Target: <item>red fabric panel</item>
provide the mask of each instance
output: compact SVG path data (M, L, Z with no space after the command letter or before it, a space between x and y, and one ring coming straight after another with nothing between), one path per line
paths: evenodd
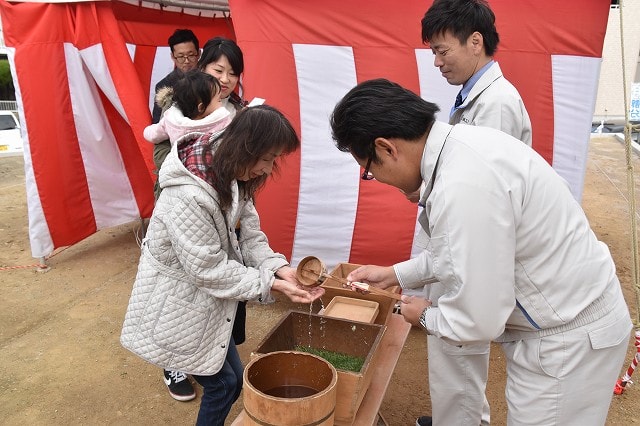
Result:
M269 103L281 109L299 130L299 109L295 67L291 45L295 43L359 46L377 46L368 50L364 49L359 53L355 48L357 77L361 80L384 75L386 69L396 67L398 79L414 88L418 88L415 64L407 66L415 56L412 49L421 45L419 34L407 45L402 29L420 22L409 18L408 11L422 9L416 4L403 6L402 10L371 8L369 2L346 2L331 0L322 4L274 1L246 2L231 2L239 42L246 59L244 79L248 99L257 96L266 98ZM396 189L383 186L376 182L365 182L361 187L360 201L354 231L351 258L351 262L375 262L387 264L406 258L410 253L416 210ZM263 228L269 237L271 246L289 257L293 245L297 208L297 195L299 191L299 167L283 167L280 180L270 181L257 199ZM393 240L401 242L403 248L390 255L388 248L378 243L393 235ZM397 42L405 46L405 52L412 51L408 59L395 51ZM389 198L403 204L407 209L389 208ZM367 9L367 22L353 20ZM299 153L287 159L299 163ZM397 28L395 37L388 29ZM372 201L381 199L385 201L382 205ZM375 69L368 68L371 63L376 63ZM399 219L389 221L390 216ZM364 66L360 70L359 60Z
M279 109L290 121L300 137L300 119L298 85L290 83L296 81L295 65L291 45L274 43L269 46L269 54L265 55L264 46L257 44L247 43L242 46L245 63L244 81L249 83L244 85L247 100L259 97L266 99L269 104ZM268 184L256 197L256 206L260 214L262 230L269 236L270 246L290 259L294 240L298 201L300 172L299 167L301 151L297 151L278 161L279 172L273 175ZM276 72L264 72L270 70Z
M235 39L233 28L233 22L230 18L224 19L221 14L214 18L177 13L138 7L116 1L110 2L114 14L118 22L121 34L125 41L140 46L167 46L168 37L178 28L187 28L192 30L198 38L201 48L207 40L216 36L223 36L228 38Z
M150 122L150 115L145 90L138 79L133 78L137 73L130 58L125 42L120 33L118 22L112 12L111 3L101 2L95 2L95 22L86 22L89 26L94 24L93 31L99 35L98 43L102 43L104 53L120 102L124 109L130 127L128 135L119 135L122 137L137 144L137 149L128 150L127 155L134 156L131 161L137 163L146 164L148 175L144 177L139 174L140 168L127 169L128 174L136 195L136 200L141 210L151 212L153 204L153 195L151 191L136 192L134 188L152 188L155 177L153 173L155 167L152 156L152 146L143 138L143 130ZM78 33L92 30L78 26ZM134 182L139 179L144 179L140 182Z
M611 2L607 0L566 0L562 1L548 0L490 0L490 4L496 16L496 25L501 38L499 50L506 52L537 52L541 53L601 57L608 16Z
M409 202L398 189L375 181L360 181L359 202L353 234L350 262L358 264L374 263L381 265L390 265L410 258L417 211L416 204ZM395 47L363 47L354 49L354 57L359 82L382 77L387 78L419 94L420 90L416 64L414 47L399 48ZM389 250L388 244L380 244L380 241L394 241L394 250Z
M134 58L134 66L142 87L145 99L149 99L149 92L151 89L151 78L156 52L157 48L154 46L138 46L135 51ZM150 124L151 121L151 113L149 110L147 119Z
M415 0L403 1L401 7L395 7L387 2L373 2L369 0L326 0L315 2L307 2L288 0L229 0L234 18L234 28L239 41L243 43L264 41L259 35L268 35L271 42L291 42L305 44L325 44L351 46L365 45L376 46L421 46L419 24L429 2Z
M35 179L44 215L55 247L70 245L83 239L97 230L75 129L75 123L71 106L64 54L63 41L82 49L101 42L109 68L105 73L110 72L129 123L119 114L103 96L103 104L119 146L141 217L150 216L153 207L151 146L142 137L142 129L150 122L150 115L141 88L131 77L135 72L123 40L119 35L118 25L111 12L109 2L70 4L20 4L14 5L2 4L3 17L11 16L8 31L16 49L16 66L22 97ZM30 26L34 30L24 33L12 26L17 23ZM34 70L47 70L48 78L32 78ZM21 40L16 35L25 36ZM46 98L53 102L43 102Z
M282 46L293 43L353 46L359 82L376 77L390 78L418 92L413 49L422 48L420 20L430 5L430 1L409 0L402 3L402 7L391 7L385 2L329 0L321 2L302 2L279 0L230 0L239 43L251 61L245 73L245 82L251 93L259 95L271 85L285 91L267 99L274 104L296 102L287 88L296 84L295 79L275 83L268 78L283 72L289 67L290 58L279 56ZM553 91L551 77L551 54L601 56L602 47L609 4L607 0L532 1L494 0L490 3L497 17L497 26L501 39L497 57L506 76L520 91L531 117L534 147L550 164L553 159ZM396 209L405 202L394 189L383 189L378 183L366 182L361 185L360 198L352 243L351 262L362 263L362 259L388 264L406 256L410 243L397 244L391 235L402 230L390 228L416 214L409 204L406 211ZM260 212L273 244L281 247L280 235L284 226L289 227L292 219L275 214L272 220L266 208ZM395 242L392 251L384 243L388 241ZM280 205L277 209L294 209ZM383 255L372 251L388 251ZM398 246L403 247L399 252L393 250ZM385 237L373 240L382 233Z
M92 234L96 229L84 168L75 131L75 124L70 102L63 46L60 42L73 40L73 34L68 24L74 20L74 15L66 5L36 4L10 4L2 1L4 34L8 45L22 45L15 57L15 65L22 94L25 118L28 124L30 148L35 180L47 223L56 225L49 226L52 239L57 247L69 245ZM46 69L46 76L40 73Z
M100 91L103 106L116 142L120 151L124 164L136 201L141 218L147 218L151 216L155 202L153 192L148 189L153 187L154 180L153 175L149 175L146 160L152 157L152 144L147 142L143 147L148 149L141 155L138 144L130 126L122 117L110 102L105 98L104 94Z
M55 4L25 3L13 4L0 0L5 41L8 46L16 47L15 63L22 95L36 183L46 219L56 247L74 243L96 231L69 97L62 42L68 42L81 49L101 43L127 121L111 106L105 106L124 159L126 170L143 216L151 209L151 145L142 139L142 129L149 123L148 96L150 73L154 47L164 45L175 28L192 28L202 43L215 35L234 36L231 21L147 9L115 2ZM240 45L245 53L246 67L244 79L247 97L260 96L285 112L299 131L298 95L291 43L353 46L359 81L379 76L385 76L417 91L412 49L421 47L420 20L431 1L408 0L394 8L387 2L328 0L321 2L302 2L290 0L230 0ZM561 2L549 0L491 0L501 41L497 57L505 74L522 94L533 124L534 148L551 163L553 159L553 94L551 79L551 54L601 57L610 1L604 0L568 0ZM299 170L290 164L259 196L258 203L264 228L276 247L289 256L295 231ZM402 222L416 212L390 211L373 208L381 200L370 197L384 194L386 205L399 204L405 200L392 188L376 191L378 183L362 183L351 257L354 262L371 257L372 248L384 246L385 241L372 241L371 235L387 232L389 222ZM132 64L124 42L136 45L136 61ZM392 256L405 257L403 239L400 250L387 250ZM293 164L300 163L298 153L286 159ZM388 257L378 263L393 263Z
M28 3L9 3L4 0L0 0L0 5L2 12L3 35L6 46L16 46L20 44L26 44L59 41L71 41L73 33L68 25L62 25L73 20L73 16L64 5L54 4ZM52 21L58 24L52 26Z
M551 55L556 54L597 57L601 57L606 24L611 2L605 0L529 1L492 0L490 4L496 16L496 24L500 37L500 42L496 56L504 74L519 90L531 118L533 133L533 148L551 164L553 163L554 122L553 92L551 66Z
M501 50L496 56L505 77L518 88L531 119L533 134L533 148L551 165L553 158L554 129L554 116L553 93L551 66L551 57L547 54L522 52L517 55L513 54L507 54Z
M25 118L27 122L37 124L28 126L31 156L35 179L44 214L53 240L56 247L70 245L96 232L96 227L84 167L76 133L73 112L71 107L63 45L57 43L35 43L24 46L15 59L16 69L19 76L28 76L33 74L33 70L47 70L46 78L20 78L19 82L23 98ZM50 14L46 12L46 18L51 18Z

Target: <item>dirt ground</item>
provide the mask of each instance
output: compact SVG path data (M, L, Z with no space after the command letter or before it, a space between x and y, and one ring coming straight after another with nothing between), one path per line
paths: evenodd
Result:
M185 403L172 400L162 380L161 370L144 362L122 348L119 343L120 330L135 274L139 252L137 240L140 231L138 222L103 231L74 246L57 252L47 261L51 269L45 273L36 272L29 247L22 158L0 158L0 288L2 304L0 311L0 425L85 425L108 424L120 425L175 424L194 424L200 399ZM583 204L595 232L611 249L633 319L636 319L636 300L631 281L631 247L624 145L613 138L604 136L591 140ZM426 339L420 330L412 328L392 378L380 411L390 426L413 425L417 416L430 413L427 383ZM243 361L248 362L250 352L288 309L308 310L307 306L293 305L282 298L267 307L249 306L248 340L239 347ZM491 370L487 394L492 407L493 425L504 425L506 421L504 358L499 347L495 344L491 354ZM630 385L623 395L613 397L607 425L624 425L640 423L639 388ZM635 352L631 335L628 356L620 374L626 369ZM241 410L241 398L235 405L227 423L231 422ZM640 173L640 159L633 153L635 172Z

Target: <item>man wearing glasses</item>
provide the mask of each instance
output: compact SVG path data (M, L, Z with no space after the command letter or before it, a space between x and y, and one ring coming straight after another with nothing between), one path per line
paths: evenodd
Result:
M155 89L156 95L162 87L172 87L185 72L195 69L200 55L199 42L194 33L188 29L177 29L168 39L168 43L171 50L171 57L174 64L174 69L166 76L156 84ZM154 145L153 152L153 158L156 169L156 175L169 152L171 147L170 141L167 140ZM155 101L152 116L152 123L158 123L164 110ZM159 185L157 179L154 188L154 193L156 200L159 195L160 191Z
M176 68L156 84L155 89L156 94L161 87L172 87L182 74L193 69L195 69L200 55L199 42L194 33L188 29L177 29L168 39L168 44L171 50L171 58ZM162 113L161 107L155 102L152 117L154 123L158 123Z
M172 87L185 72L195 69L200 55L199 42L194 33L188 29L177 29L168 39L168 43L171 50L171 57L175 68L155 86L155 92L164 87ZM184 372L164 370L164 381L168 388L170 395L178 401L188 401L194 399L196 395L194 388ZM157 174L171 147L170 141L168 140L154 145L153 157ZM163 112L161 107L154 101L153 123L158 123ZM159 184L156 180L154 191L157 200L160 191Z
M333 140L339 150L350 153L358 164L366 169L362 179L373 178L410 194L425 184L419 203L424 206L417 220L429 239L427 249L417 257L391 266L364 265L351 272L345 279L383 289L398 285L404 288L418 288L430 282L439 281L445 291L432 307L431 300L403 295L401 313L407 321L453 347L500 342L505 357L507 373L505 395L508 408L506 425L605 425L613 388L624 360L632 324L607 244L598 240L578 202L573 197L567 184L538 153L505 132L487 127L445 123L434 120L438 107L412 92L384 79L361 82L337 103L330 120ZM480 425L480 418L461 415L452 423L433 422L437 425ZM452 373L451 381L469 373L465 369ZM462 408L464 393L453 410Z

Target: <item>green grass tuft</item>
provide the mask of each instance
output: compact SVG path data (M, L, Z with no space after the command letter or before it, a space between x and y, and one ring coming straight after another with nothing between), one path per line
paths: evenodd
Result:
M319 356L327 361L337 369L355 372L360 372L365 360L364 358L341 353L299 345L295 347L296 351L304 352Z

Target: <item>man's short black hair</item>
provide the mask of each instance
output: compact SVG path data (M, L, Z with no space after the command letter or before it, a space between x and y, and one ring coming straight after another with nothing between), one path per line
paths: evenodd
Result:
M189 29L176 29L172 35L168 39L168 44L171 49L172 54L173 53L175 45L182 43L191 42L193 43L197 52L199 53L199 42L197 38L193 32Z
M370 158L377 160L373 146L375 139L379 137L388 138L399 138L411 141L417 140L425 134L435 120L435 115L439 109L437 105L426 101L414 93L391 81L384 79L376 79L360 83L348 92L337 104L330 119L332 135L338 149L345 152L349 152L361 159Z
M499 36L495 26L495 15L485 0L435 0L431 7L426 12L421 22L422 26L422 39L424 43L428 43L434 35L440 35L449 30L463 45L470 35L476 31L482 34L486 53L489 56L493 56L499 43Z

